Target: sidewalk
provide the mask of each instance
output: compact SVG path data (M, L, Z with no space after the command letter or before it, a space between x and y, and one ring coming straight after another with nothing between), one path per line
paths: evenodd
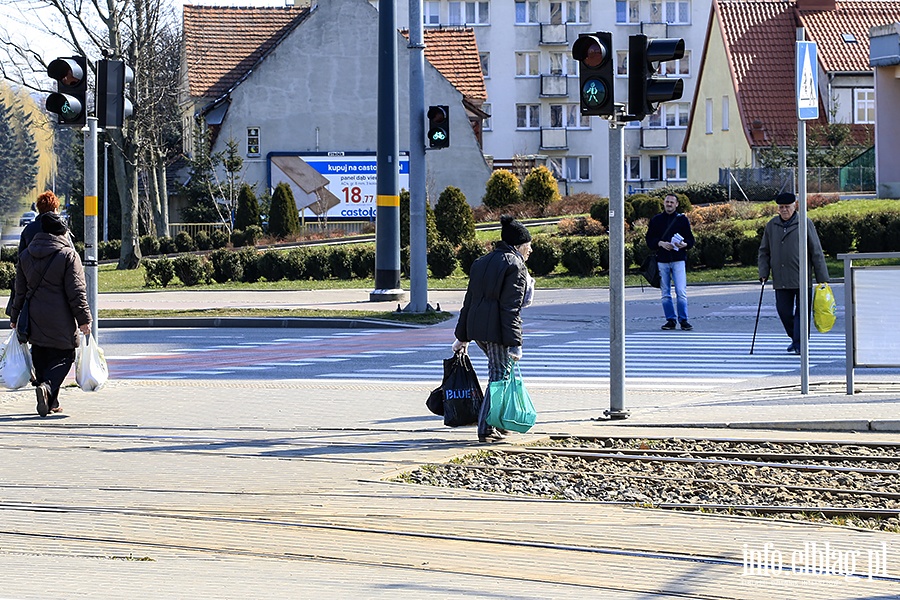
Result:
M94 395L67 388L62 392L63 415L38 419L31 390L0 392L0 598L361 598L848 598L900 597L900 538L897 534L796 522L672 512L415 486L390 481L394 474L482 449L472 428L447 429L423 407L431 385L361 381L230 381L114 381ZM514 437L513 443L533 442L546 434L896 441L896 434L874 431L781 431L734 428L698 429L697 424L722 425L765 421L900 421L900 393L893 383L858 382L864 393L850 397L818 381L809 396L801 396L793 380L773 378L761 389L735 387L722 391L670 391L645 385L625 385L629 420L604 424L591 420L609 407L607 387L530 386L541 417L533 433ZM767 543L787 557L812 542L844 553L861 550L859 570L865 570L867 552L887 552L886 578L876 579L810 574L744 575L743 549L762 551ZM334 304L357 300L334 296ZM318 305L334 305L318 295Z

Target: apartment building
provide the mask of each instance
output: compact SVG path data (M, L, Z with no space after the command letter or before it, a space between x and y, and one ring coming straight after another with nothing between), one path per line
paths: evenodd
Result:
M483 125L483 150L496 166L546 164L558 177L562 194L585 192L607 195L609 190L608 121L598 117L580 116L578 66L571 56L571 48L580 33L611 31L616 52L616 102L627 102L628 35L642 33L651 38L675 37L685 39L686 52L682 60L661 63L661 74L684 79L684 94L680 101L664 104L656 113L639 122L629 123L624 130L626 192L686 183L690 164L682 151L708 21L710 0L424 0L422 13L425 28L466 26L475 31L487 92L483 110L491 116ZM396 0L399 27L408 25L408 2Z

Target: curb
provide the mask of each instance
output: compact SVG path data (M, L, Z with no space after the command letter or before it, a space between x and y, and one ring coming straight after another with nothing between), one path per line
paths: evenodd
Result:
M759 429L789 431L865 432L900 433L900 420L855 420L790 421L732 422L684 423L658 423L616 422L615 425L621 427L677 428L742 429L755 430Z
M309 317L175 317L160 317L156 318L107 318L98 320L98 328L142 328L165 327L200 328L307 328L364 329L380 328L417 329L426 327L426 325L405 323L376 319L329 318Z

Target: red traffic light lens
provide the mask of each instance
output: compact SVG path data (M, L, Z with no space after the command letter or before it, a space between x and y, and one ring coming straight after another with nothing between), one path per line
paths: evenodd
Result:
M433 123L443 123L446 119L446 114L444 110L439 106L431 106L427 113L427 118Z
M578 38L573 46L573 58L577 60L587 67L593 69L597 68L604 64L609 58L610 50L605 44L592 35L583 35Z
M598 43L593 43L588 47L584 62L588 67L595 68L601 65L606 60L606 53L604 48Z

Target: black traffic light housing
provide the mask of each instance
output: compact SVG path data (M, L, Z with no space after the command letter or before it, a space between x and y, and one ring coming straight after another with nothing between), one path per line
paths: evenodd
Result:
M133 114L133 106L126 93L126 86L134 80L133 70L120 60L104 60L97 62L97 95L96 112L99 127L108 129L122 127L124 120Z
M681 59L684 55L685 44L682 38L666 38L649 40L645 34L636 34L629 36L628 90L629 113L639 120L656 111L659 103L680 99L683 93L683 82L681 78L655 77L659 62Z
M429 122L428 137L430 148L447 148L450 144L450 132L449 107L445 105L428 106L427 117Z
M579 65L581 115L613 116L615 112L614 93L615 74L614 69L614 52L612 46L612 34L608 32L581 33L572 48L572 55Z
M76 56L65 58L57 58L48 65L47 74L57 82L57 92L49 94L45 105L48 111L57 115L58 123L64 126L79 127L85 125L87 112L86 94L87 90L87 61L85 56Z

